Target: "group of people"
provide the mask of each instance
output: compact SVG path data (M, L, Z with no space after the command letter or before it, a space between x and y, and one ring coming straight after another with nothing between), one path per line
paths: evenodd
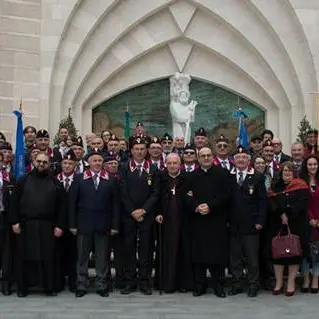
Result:
M87 292L89 285L88 267L93 263L96 271L95 284L97 294L105 298L113 288L113 279L124 295L138 290L145 295L151 295L154 288L159 289L165 293L192 292L195 297L205 294L208 286L206 273L209 269L214 294L221 298L246 292L249 297L256 297L260 288L271 282L274 296L282 293L285 285L287 297L295 294L297 274L300 270L303 276L302 292L318 293L319 259L319 179L317 149L318 130L308 130L306 145L296 142L291 145L291 155L283 154L281 141L268 129L259 136L252 136L248 149L238 144L235 149L223 134L210 142L203 127L196 131L191 144L185 144L183 137L172 138L167 132L161 138L147 135L142 123L138 122L134 133L128 141L104 130L100 137L92 133L86 136L86 150L80 137L70 137L67 128L59 128L59 144L50 149L49 132L29 126L24 129L26 162L26 176L16 179L13 172L14 158L11 145L0 132L0 198L2 293L9 296L15 283L18 297L26 297L32 287L41 287L47 295L53 296L67 287L78 297L83 297ZM273 258L273 239L281 234L294 234L302 246L300 255ZM225 290L225 269L232 277L229 291ZM288 281L284 286L284 271L286 265L288 270ZM111 272L111 254L116 274L115 279ZM155 267L155 278L151 277Z

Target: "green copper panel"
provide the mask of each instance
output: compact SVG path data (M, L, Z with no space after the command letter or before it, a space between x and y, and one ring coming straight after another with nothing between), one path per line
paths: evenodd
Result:
M141 121L150 135L162 136L166 132L171 133L172 128L169 107L170 100L169 91L169 79L165 79L149 83L133 88L118 95L102 103L93 110L93 131L98 134L104 129L108 129L118 136L124 136L124 113L128 104L131 119L130 123L131 133L132 134L137 121ZM195 114L195 123L192 124L192 133L199 127L204 127L212 138L221 134L225 134L230 140L235 141L238 133L238 120L234 117L234 113L238 108L238 96L231 92L211 84L199 80L193 79L190 84L191 99L198 101ZM264 128L265 114L259 107L242 98L240 100L240 106L249 117L246 121L248 129L249 135L253 135L261 133Z

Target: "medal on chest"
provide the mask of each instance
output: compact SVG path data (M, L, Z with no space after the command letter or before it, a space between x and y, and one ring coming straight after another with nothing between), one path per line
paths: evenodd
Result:
M171 190L173 196L177 195L176 194L175 184Z
M252 185L248 185L249 191L249 195L253 195L254 193L254 186Z
M147 178L147 182L148 186L151 186L152 184L152 178L151 174L148 174Z

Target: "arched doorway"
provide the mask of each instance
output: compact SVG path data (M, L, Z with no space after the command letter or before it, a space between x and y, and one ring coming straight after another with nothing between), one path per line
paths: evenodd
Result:
M93 131L98 134L104 129L110 130L115 134L119 136L124 136L124 114L128 105L130 113L130 131L133 132L136 122L142 121L147 131L151 135L161 136L166 132L171 133L171 119L169 109L169 79L162 79L135 87L111 98L105 101L93 109ZM190 86L191 97L198 102L195 115L195 122L193 125L193 131L199 127L203 127L207 129L209 136L214 137L224 133L230 140L235 141L238 133L238 120L234 117L234 113L238 108L238 95L214 85L200 80L192 79ZM240 98L240 107L248 114L247 125L249 135L256 134L260 134L264 128L265 118L265 112L257 106L243 98Z

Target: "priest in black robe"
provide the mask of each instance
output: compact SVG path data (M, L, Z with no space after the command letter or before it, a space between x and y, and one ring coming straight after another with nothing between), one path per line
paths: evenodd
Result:
M226 296L223 287L225 271L225 266L228 260L227 209L230 192L228 171L221 168L213 166L213 157L211 149L203 147L198 153L200 168L198 172L194 172L189 176L186 191L185 201L187 205L190 216L190 225L192 245L192 257L195 285L194 296L199 296L206 293L206 271L209 269L212 279L216 296L223 298Z
M185 187L185 174L181 173L181 159L177 153L171 153L166 158L166 162L167 170L160 173L160 203L159 212L156 217L156 221L160 225L159 230L161 234L160 238L163 242L159 243L159 249L161 249L162 269L158 267L157 272L157 277L161 277L160 283L165 293L171 293L177 290L181 292L185 292L193 288L193 276L190 255L190 239L188 221L185 210L183 208L183 194Z
M62 236L65 218L63 201L64 195L64 191L60 183L54 176L50 168L50 161L48 156L45 152L40 152L35 159L35 167L33 171L18 181L13 193L12 208L10 214L10 219L13 231L16 235L17 245L17 293L19 297L25 297L28 293L29 286L42 286L46 294L50 296L56 295L55 286L55 267L56 263L55 256L55 239Z

